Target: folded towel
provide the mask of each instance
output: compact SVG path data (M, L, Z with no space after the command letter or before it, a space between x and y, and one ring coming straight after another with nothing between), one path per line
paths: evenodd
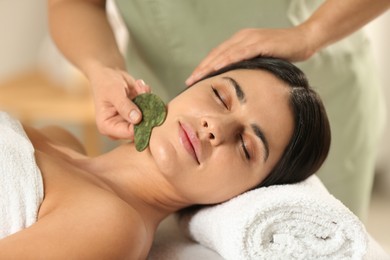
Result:
M36 222L39 207L43 199L43 183L40 171L36 164L34 154L34 149L23 128L19 121L15 120L6 113L0 112L0 211L0 239L29 226Z
M296 184L271 186L250 191L221 204L215 206L204 208L193 214L185 225L188 233L195 241L216 251L225 259L359 259L363 259L368 249L368 236L363 225L357 217L337 199L330 195L317 176L312 176L306 180Z

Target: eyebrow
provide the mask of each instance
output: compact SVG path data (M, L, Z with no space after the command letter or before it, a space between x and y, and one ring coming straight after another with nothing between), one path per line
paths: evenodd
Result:
M264 161L268 160L269 154L269 144L263 130L256 124L251 124L251 127L255 134L260 140L263 143L265 152ZM241 87L237 81L230 77L222 77L223 79L228 81L230 86L234 88L238 101L242 104L246 102L246 97L244 92Z
M241 104L245 102L246 102L246 98L241 86L239 85L237 81L230 77L222 77L223 79L228 81L229 85L233 87L235 90L235 91L237 98Z

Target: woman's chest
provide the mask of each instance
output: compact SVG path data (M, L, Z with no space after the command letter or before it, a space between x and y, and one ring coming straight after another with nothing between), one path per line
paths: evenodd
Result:
M57 209L63 207L69 207L77 201L84 200L88 201L88 199L95 195L102 193L104 194L108 192L103 189L97 178L86 172L72 163L71 159L66 159L64 155L60 156L60 155L52 152L51 154L44 150L35 150L35 157L38 168L40 169L44 185L44 198L38 213L38 220Z

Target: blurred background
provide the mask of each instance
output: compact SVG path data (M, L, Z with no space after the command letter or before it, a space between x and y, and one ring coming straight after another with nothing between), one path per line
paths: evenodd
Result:
M51 124L61 125L71 131L80 138L92 156L108 150L115 146L116 142L100 135L95 127L94 110L89 87L84 78L74 67L65 60L57 50L49 37L47 21L46 0L0 0L0 110L6 110L26 122L37 126ZM369 215L366 226L370 234L390 253L390 117L390 112L387 112L387 123L378 153L377 169ZM390 29L390 12L387 12L364 28L371 39L374 47L375 55L388 108L390 104ZM114 6L109 2L112 13L112 23L117 29L117 36L120 41L126 41L126 35L115 12Z

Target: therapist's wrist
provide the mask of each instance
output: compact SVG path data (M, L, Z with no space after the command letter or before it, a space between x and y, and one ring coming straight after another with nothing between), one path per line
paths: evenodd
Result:
M109 69L115 70L126 71L125 67L125 63L124 60L110 63L109 64L100 62L101 61L94 60L90 60L92 61L86 61L83 65L81 69L87 78L90 80L97 74L98 74L102 71Z
M299 33L301 35L302 43L301 47L305 50L303 50L304 56L304 60L308 59L327 45L326 44L325 37L322 35L324 34L320 26L313 22L305 22L295 28Z

